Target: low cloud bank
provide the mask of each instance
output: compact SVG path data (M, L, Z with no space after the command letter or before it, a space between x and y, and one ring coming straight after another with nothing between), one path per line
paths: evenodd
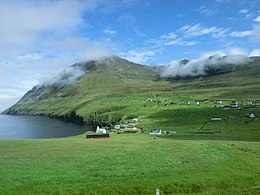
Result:
M227 54L220 52L214 54L212 53L208 53L208 55L202 55L202 57L198 59L192 60L173 61L167 66L166 66L161 75L163 78L172 77L203 76L213 73L214 70L217 73L229 72L230 71L235 67L242 64L249 62L250 58L248 58L252 55L248 55L244 52L234 52L232 51Z
M52 85L57 86L62 86L68 84L69 84L75 81L86 73L86 72L79 67L75 66L70 66L70 67L63 71L58 75L47 81L43 82L43 84L41 85L48 86Z

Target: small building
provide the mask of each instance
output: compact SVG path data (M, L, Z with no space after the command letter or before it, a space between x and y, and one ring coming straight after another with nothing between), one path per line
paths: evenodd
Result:
M138 128L134 126L128 125L130 126L120 125L115 125L114 129L110 130L113 132L122 133L136 133L141 132L141 129Z
M230 103L233 104L237 104L239 103L235 100L234 100Z
M239 108L237 104L231 104L231 108L234 109L238 109Z
M151 129L149 134L152 135L161 135L162 133L161 129L153 128L155 129Z
M107 133L106 129L102 128L99 128L99 126L97 126L96 133L101 134L106 134Z
M129 122L131 123L135 123L139 122L139 119L137 118L132 118L134 119L130 119Z
M254 105L260 105L260 100L256 100L252 103L254 103Z
M222 100L215 100L214 103L218 104L222 104Z
M212 116L211 121L221 121L223 119L219 117L213 117Z
M210 100L206 99L208 100L204 100L204 103L210 103Z
M119 130L125 130L125 125L115 125L114 129Z
M255 119L256 117L256 115L252 113L251 113L247 116L251 119Z
M108 133L104 133L106 134L96 134L86 135L86 138L89 139L109 139L109 137L110 137Z
M138 129L134 126L128 126L124 129L129 130L134 130L134 131Z
M153 99L151 98L147 98L143 101L147 103L148 102L153 102Z

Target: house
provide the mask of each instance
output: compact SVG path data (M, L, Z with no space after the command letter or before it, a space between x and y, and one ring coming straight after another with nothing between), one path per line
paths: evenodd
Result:
M234 109L238 109L239 108L237 104L231 104L231 108Z
M124 129L127 130L132 130L136 131L138 129L134 126L128 126Z
M147 103L148 102L153 102L153 99L151 98L147 98L143 101Z
M128 125L130 126L120 125L115 125L114 130L113 128L112 132L125 133L136 133L140 132L141 129L138 128L134 126Z
M252 113L251 113L247 116L251 119L255 119L256 117L256 115Z
M99 126L97 126L96 133L101 134L106 134L107 133L106 129L102 128L99 128Z
M260 100L255 100L254 103L254 105L260 105Z
M149 134L152 135L161 135L162 133L161 129L160 129L154 128L156 129L151 129Z
M214 103L218 104L222 104L222 100L215 100Z
M211 121L221 121L223 119L219 117L213 117L212 116Z
M239 103L235 100L234 100L230 103L233 104L237 104Z
M204 103L209 103L211 101L207 99L208 100L204 100Z
M135 123L139 122L138 118L132 118L134 119L130 119L129 122L131 123Z
M106 134L96 134L86 135L86 138L89 139L109 139L109 137L110 137L108 133L104 133Z
M123 125L115 125L114 129L119 130L125 130L125 126Z

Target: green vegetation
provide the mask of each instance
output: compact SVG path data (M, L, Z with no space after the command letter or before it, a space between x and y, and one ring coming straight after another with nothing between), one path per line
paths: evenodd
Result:
M242 66L234 72L212 76L177 80L173 80L157 79L161 68L150 68L146 66L135 64L117 57L101 62L90 62L77 65L85 68L88 72L76 82L60 86L56 84L32 88L18 103L7 110L6 113L13 114L22 114L43 115L61 118L74 121L75 115L82 119L76 122L83 122L91 125L112 126L119 122L123 122L131 116L137 116L144 120L141 125L145 130L158 125L166 129L176 128L182 130L193 132L198 130L210 117L217 116L225 118L224 123L233 128L246 128L252 124L253 129L260 123L244 120L246 115L253 112L259 116L259 109L253 109L245 106L249 102L259 99L260 89L260 72L259 59ZM213 100L220 99L224 101L223 105L230 105L232 100L238 100L241 110L223 111L220 108L212 109L213 104L201 104L200 106L188 105L180 105L181 102L186 101L194 102L208 99ZM227 120L227 117L237 115L243 119L233 124L232 120ZM146 98L151 98L157 102L149 103L143 102ZM170 105L164 108L164 103ZM177 104L170 104L171 101ZM163 124L167 122L167 126Z
M260 113L259 105L253 102L260 99L260 73L259 58L249 64L245 64L233 72L211 76L176 80L158 79L160 68L149 68L145 66L134 64L117 57L108 63L91 62L80 66L89 71L76 82L65 85L55 85L36 87L27 93L20 101L5 112L11 114L26 114L50 116L96 126L97 125L110 127L116 124L125 122L133 118L138 118L140 122L133 124L144 129L145 134L113 134L109 140L86 140L84 135L62 139L32 140L0 140L0 178L0 194L141 194L154 194L156 188L160 188L162 194L256 194L260 193L260 135L259 131L260 123L259 117ZM151 136L147 134L151 128L157 128L170 132L169 135ZM233 100L238 102L239 109L230 109ZM248 117L252 113L256 115L256 120ZM222 118L218 121L211 121L213 117ZM214 100L222 100L221 104L214 103ZM203 101L209 99L209 104Z
M0 141L1 164L0 171L0 194L155 194L155 189L160 188L162 194L181 194L185 193L204 194L258 194L260 189L260 147L259 142L244 142L238 141L178 140L170 136L160 136L156 137L143 134L113 134L109 140L86 140L83 135L62 139Z

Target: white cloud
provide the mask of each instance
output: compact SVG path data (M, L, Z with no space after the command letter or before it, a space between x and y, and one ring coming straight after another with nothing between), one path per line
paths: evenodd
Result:
M233 0L215 0L215 2L220 3L224 3L222 4L229 3Z
M225 55L225 52L220 50L216 50L214 51L210 51L200 54L199 60L200 59L205 59L215 55L217 56L221 56L221 57Z
M247 50L243 49L244 48L234 47L235 48L230 48L229 51L224 52L228 54L226 55L242 55L247 56L248 54Z
M246 14L250 11L247 9L242 9L238 12L242 14Z
M117 31L110 28L107 28L103 30L103 32L109 35L112 35L117 34Z
M260 22L260 16L256 17L253 21L258 22Z
M250 30L246 30L248 31L235 31L230 34L231 37L243 37L250 36L254 34L254 31Z
M246 19L247 18L250 18L254 16L254 14L253 13L249 13L251 12L247 9L241 9L239 12L239 13L244 15Z
M33 61L41 59L43 59L43 56L37 53L31 53L27 54L24 54L16 57L16 60L27 61Z
M207 58L211 56L218 56L222 57L228 55L241 55L248 56L248 51L242 48L238 47L234 47L230 48L222 50L218 50L208 51L204 53L200 54L199 60Z
M248 55L251 56L260 56L260 49L255 49Z
M250 14L246 14L245 17L248 18L252 18L253 16L253 14L249 13Z
M181 38L177 38L179 39L167 41L163 44L166 46L174 45L185 46L192 46L198 44L198 42L194 41L185 41Z
M127 53L123 54L123 57L127 58L130 61L137 63L143 63L148 61L146 60L150 60L149 59L157 54L157 51L144 49L137 49L133 50L129 50Z
M218 28L214 26L210 27L205 27L200 25L200 24L197 24L193 25L188 25L184 26L179 30L183 32L185 37L195 37L199 36L206 35L210 34L212 37L216 37L216 38L220 36L224 36L225 32L229 31L227 30L229 29Z
M201 14L205 15L206 16L212 16L216 14L217 12L217 10L215 9L210 9L204 6L202 6L198 8L197 11Z
M12 104L13 106L13 103L18 101L20 97L18 96L4 95L0 94L0 113L6 109L6 108L11 106Z
M245 49L239 48L232 48L229 50L223 51L219 50L215 51L211 51L201 54L199 59L197 59L191 60L184 64L182 62L178 61L173 61L167 66L165 68L161 76L164 77L188 76L208 75L207 74L207 66L217 66L220 64L231 64L238 65L249 61L248 57L247 52Z
M175 32L171 32L165 35L160 36L159 44L166 46L176 45L181 46L192 46L198 44L198 42L194 41L187 41L182 39L184 38L178 38L178 36Z
M159 37L162 39L173 39L177 38L177 35L173 32L168 33L167 35L163 35Z
M4 103L10 101L17 100L17 97L15 96L8 95L4 95L0 94L0 103Z
M219 31L213 34L212 33L212 37L217 38L222 38L227 36L227 31L228 33L229 29L220 29Z
M22 50L25 50L31 47L35 46L35 41L39 40L39 38L46 37L46 35L59 35L65 33L73 32L79 25L83 24L83 20L81 15L85 9L91 8L95 5L89 1L85 5L80 1L53 1L48 0L44 1L27 1L26 3L23 1L0 1L0 43L1 41L0 49L1 55L8 52L15 52L17 53ZM69 10L65 15L64 10Z

